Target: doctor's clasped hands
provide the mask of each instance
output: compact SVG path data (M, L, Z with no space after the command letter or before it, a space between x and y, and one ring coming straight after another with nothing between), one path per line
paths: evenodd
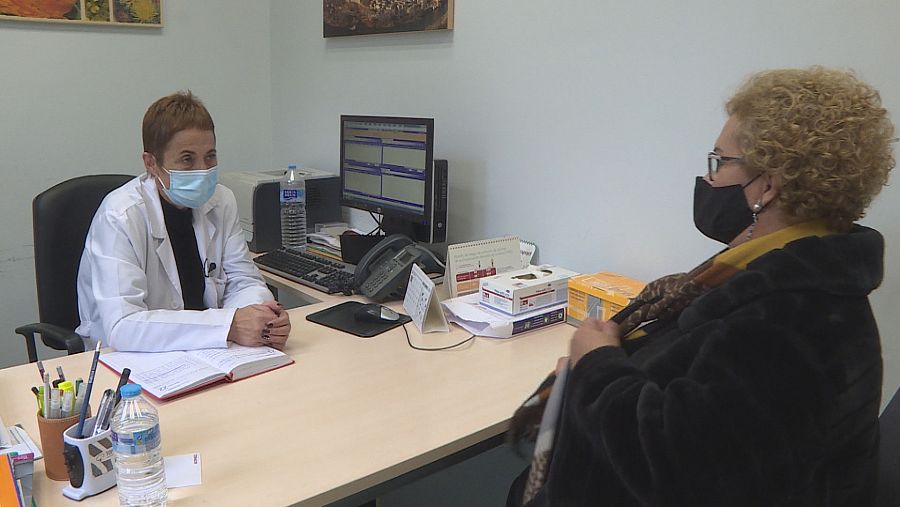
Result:
M274 301L269 301L261 304L254 304L236 310L228 336L228 341L247 346L270 346L282 351L289 336L291 326L287 313L281 305Z

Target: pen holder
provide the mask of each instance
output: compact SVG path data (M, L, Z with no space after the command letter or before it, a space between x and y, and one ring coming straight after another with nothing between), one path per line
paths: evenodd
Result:
M79 415L58 419L49 419L42 417L38 412L37 418L42 450L44 457L45 474L52 480L62 481L69 480L63 454L63 434L67 428L78 423ZM87 414L90 415L90 407Z
M70 485L63 489L63 495L74 500L81 500L86 497L95 495L107 490L116 485L116 480L111 432L110 428L90 437L82 438L76 438L77 424L68 428L63 435L65 448L64 452ZM93 417L85 421L84 433L93 433L97 417Z

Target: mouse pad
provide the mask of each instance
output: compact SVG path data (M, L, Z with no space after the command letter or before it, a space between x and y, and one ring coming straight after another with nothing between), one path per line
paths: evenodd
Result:
M361 337L371 337L404 324L412 320L409 316L402 314L396 322L377 322L357 321L354 314L364 304L354 301L348 301L305 316L307 320Z

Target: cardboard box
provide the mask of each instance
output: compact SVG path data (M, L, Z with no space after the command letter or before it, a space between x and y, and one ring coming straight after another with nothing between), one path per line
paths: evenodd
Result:
M552 265L541 265L508 272L480 279L481 304L508 314L514 315L544 307L566 302L568 298L568 279L578 273Z
M607 320L620 310L629 304L643 289L645 284L641 282L615 273L603 272L574 276L568 281L568 310L567 323L577 325L589 317L602 320Z

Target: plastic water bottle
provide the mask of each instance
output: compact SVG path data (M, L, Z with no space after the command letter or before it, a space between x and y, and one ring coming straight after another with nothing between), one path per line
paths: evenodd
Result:
M299 248L305 246L307 229L306 222L306 207L305 182L298 172L296 165L289 165L287 173L280 185L281 221L282 247L289 248Z
M122 397L114 412L111 422L112 438L119 499L121 506L165 506L167 501L167 489L163 459L161 455L161 437L158 414L155 408L142 397L140 384L127 384L120 389Z

